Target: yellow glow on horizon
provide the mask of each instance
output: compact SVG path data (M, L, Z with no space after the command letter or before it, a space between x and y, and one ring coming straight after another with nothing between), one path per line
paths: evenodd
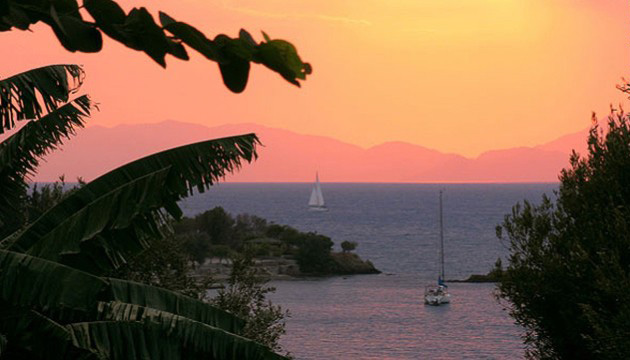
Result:
M628 73L630 23L626 20L630 4L620 1L578 0L161 0L145 1L119 0L127 8L146 5L152 11L163 10L175 18L194 25L211 37L221 32L236 36L242 26L261 41L260 30L295 44L303 58L313 64L314 72L299 90L266 69L254 65L247 91L236 96L223 88L216 66L192 51L192 61L185 63L169 58L167 71L158 67L145 56L106 40L105 50L98 55L71 54L63 50L47 29L39 28L32 33L13 32L2 34L5 48L20 49L5 61L5 72L52 63L76 62L85 64L88 75L85 87L102 106L91 122L108 126L128 122L154 122L171 119L212 125L251 122L308 134L325 135L365 147L388 141L403 141L472 157L489 149L536 145L589 126L591 111L605 112L608 105L626 98L614 89L620 78ZM199 111L200 105L212 111Z

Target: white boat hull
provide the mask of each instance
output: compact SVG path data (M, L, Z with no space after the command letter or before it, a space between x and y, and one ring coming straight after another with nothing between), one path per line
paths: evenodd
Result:
M436 285L430 285L425 287L424 300L426 305L432 305L436 306L450 303L450 295L446 286L440 285L434 286Z
M326 207L324 206L309 206L309 211L326 212L330 210Z
M444 295L425 295L425 304L430 305L438 306L439 305L446 304L450 303L450 294L446 294Z

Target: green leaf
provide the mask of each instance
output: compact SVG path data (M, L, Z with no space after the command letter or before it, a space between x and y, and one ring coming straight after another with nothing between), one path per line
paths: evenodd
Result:
M301 86L297 79L305 80L307 75L313 73L310 64L302 62L294 46L290 43L283 40L270 40L265 33L266 42L260 44L254 60L256 62L261 63L270 69L279 73L284 79L297 86Z
M257 44L255 40L253 38L250 33L243 29L242 28L239 32L239 38L253 46L257 46Z
M89 13L94 19L98 27L106 34L119 42L126 43L127 39L121 29L126 21L126 15L123 9L115 2L111 0L84 0L83 5ZM139 50L136 46L132 48Z
M110 310L109 316L118 320L75 323L67 326L73 337L75 346L92 350L114 359L150 359L154 360L197 359L207 358L212 359L237 360L252 359L279 360L285 358L275 354L269 349L252 341L207 325L180 316L126 304L120 304L115 308ZM124 318L138 319L125 321Z
M11 5L6 2L1 2L3 9L2 14L0 17L0 31L5 31L10 30L13 26L21 30L27 30L31 24L38 20L33 20L28 16L26 12L19 8Z
M233 92L238 93L244 91L248 81L250 66L250 61L252 60L255 47L250 44L247 40L240 39L232 39L225 35L218 35L214 41L220 54L221 61L218 61L224 84Z
M79 65L52 65L35 69L4 79L0 81L0 123L0 134L15 127L15 121L38 118L59 107L59 105L68 101L70 94L74 93L81 85L85 74Z
M121 302L143 306L185 317L227 331L237 333L241 331L244 325L243 320L213 306L171 291L147 285L111 278L101 278L58 263L28 255L0 249L0 299L9 305L23 307L55 315L61 319L72 321L78 318L84 318L96 314L99 302Z
M185 48L182 44L180 40L174 40L166 37L169 48L168 49L168 53L169 53L178 58L183 60L187 60L190 58L189 57Z
M106 281L94 276L60 264L28 255L0 249L0 298L6 302L15 306L25 306L42 310L53 309L70 309L83 312L88 312L94 309L95 301L108 285Z
M72 52L76 51L87 52L99 52L102 48L102 36L99 30L92 25L82 20L78 12L74 15L69 15L57 12L54 6L51 6L51 16L54 22L50 24L61 43L66 49Z
M133 180L122 186L113 188L97 197L79 210L71 214L61 221L28 249L27 253L34 256L75 266L82 265L80 269L98 274L118 267L149 245L134 247L126 246L109 237L99 237L100 242L88 244L94 247L107 249L105 259L100 252L89 249L84 242L107 230L124 229L132 225L133 219L139 219L138 230L147 221L143 215L152 211L157 211L166 200L162 198L162 193L170 168L166 167ZM148 237L160 237L159 229L149 229ZM66 259L71 256L80 258L81 262ZM99 256L88 256L95 253ZM138 238L143 239L141 234Z
M10 359L17 358L57 359L61 360L66 359L88 359L95 360L100 358L90 350L78 348L73 345L71 333L63 326L46 316L36 311L12 306L4 302L0 302L2 306L0 313L0 329L6 336L0 336L0 356L6 352L3 358ZM5 342L3 347L2 338Z
M215 61L219 58L219 54L217 52L216 45L211 40L207 39L205 35L195 28L185 23L176 21L168 15L166 13L160 12L160 21L165 30L169 32L181 40L185 44L189 46L203 55L207 58Z
M91 102L87 96L81 96L73 101L49 113L37 121L31 121L17 132L0 144L0 197L0 225L9 223L12 219L16 217L17 207L20 203L20 198L25 192L28 186L26 182L29 176L35 173L39 160L62 144L64 139L70 138L74 133L76 128L80 128L84 126L85 117L90 116Z
M237 334L241 332L245 324L243 320L216 307L198 300L171 291L156 287L119 279L109 278L110 289L111 293L107 298L115 301L143 306L189 318L208 325L220 328L226 331Z
M163 67L166 67L165 56L169 51L169 44L163 31L155 22L153 18L146 8L135 8L131 10L126 19L123 27L123 31L128 40L126 43L141 49L154 60Z
M249 61L236 58L232 58L228 63L218 63L224 84L232 91L236 93L239 93L243 92L247 85L250 67Z

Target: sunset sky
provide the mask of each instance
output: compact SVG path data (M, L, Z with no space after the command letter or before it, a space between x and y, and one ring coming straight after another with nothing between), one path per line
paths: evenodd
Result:
M303 59L313 65L314 71L300 90L261 66L254 66L247 90L243 94L233 95L223 86L217 66L191 51L193 59L187 63L169 57L167 69L163 69L142 53L128 49L108 38L101 54L72 54L63 49L47 26L34 26L31 32L12 31L0 34L0 45L5 49L1 76L53 63L83 63L88 74L84 88L101 106L89 123L107 126L175 120L212 126L231 123L256 123L303 133L328 136L365 147L396 140L473 157L488 149L536 145L589 126L591 110L605 115L610 102L618 103L626 98L614 88L630 69L628 1L615 0L313 0L219 1L207 0L119 1L128 8L145 5L152 11L163 10L176 19L192 24L211 37L221 32L235 37L242 26L261 41L260 30L294 43Z

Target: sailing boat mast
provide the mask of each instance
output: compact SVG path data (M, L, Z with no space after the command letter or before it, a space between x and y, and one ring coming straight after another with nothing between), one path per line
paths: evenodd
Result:
M430 285L426 287L424 296L425 304L432 305L450 304L450 295L447 288L448 288L444 281L444 242L443 219L443 190L439 190L439 215L440 237L440 271L437 285Z
M440 235L440 263L441 261L440 277L441 281L444 281L444 250L443 227L443 219L442 198L443 190L439 190L439 213Z

